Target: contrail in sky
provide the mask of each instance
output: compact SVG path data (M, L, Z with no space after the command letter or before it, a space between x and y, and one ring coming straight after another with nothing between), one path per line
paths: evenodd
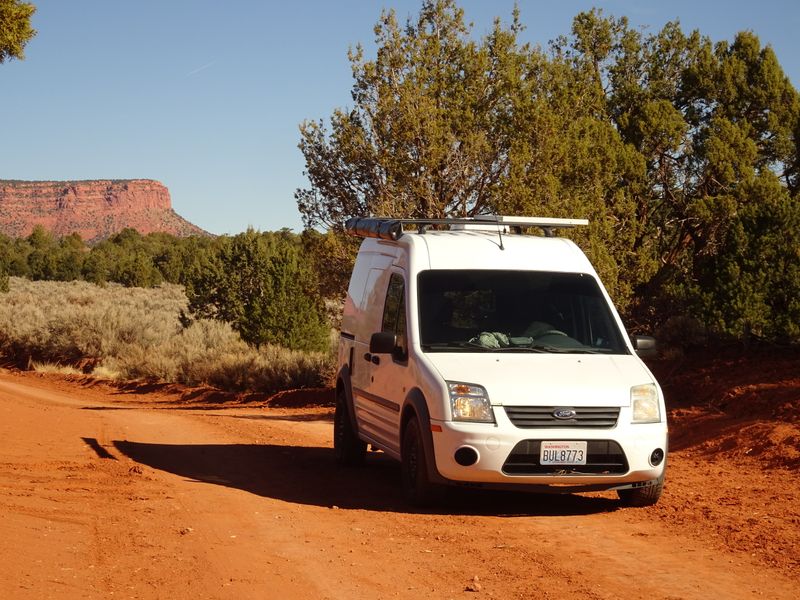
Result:
M204 70L210 67L216 63L217 62L218 62L216 59L212 61L189 72L185 75L185 77L189 77L195 75Z

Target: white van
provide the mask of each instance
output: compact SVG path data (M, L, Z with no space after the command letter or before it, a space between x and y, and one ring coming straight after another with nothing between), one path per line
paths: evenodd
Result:
M653 339L637 335L632 342L587 256L572 241L554 236L554 229L588 224L583 220L485 216L460 219L407 220L380 218L349 219L346 230L363 238L346 296L338 354L334 447L338 463L352 465L363 462L368 444L400 461L404 493L410 502L423 505L435 501L446 484L559 492L616 490L623 504L642 506L656 503L663 489L667 446L667 427L664 400L658 383L636 353L655 349ZM538 228L545 236L523 233Z

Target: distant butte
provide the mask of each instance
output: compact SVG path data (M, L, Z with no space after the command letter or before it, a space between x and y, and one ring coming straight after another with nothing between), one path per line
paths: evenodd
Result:
M180 216L172 208L169 190L160 182L144 179L125 180L41 181L0 180L0 232L12 237L24 237L30 234L35 225L41 225L59 237L77 232L85 241L92 243L105 239L125 228L133 228L142 233L163 232L181 237L210 234Z

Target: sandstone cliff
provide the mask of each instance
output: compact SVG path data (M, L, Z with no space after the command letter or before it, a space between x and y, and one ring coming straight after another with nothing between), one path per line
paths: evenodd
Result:
M134 228L141 233L164 232L178 236L207 235L205 231L180 217L172 208L168 189L157 181L137 179L133 180L43 181L22 181L0 180L0 232L13 237L27 236L38 223L59 237L78 232L86 242L95 242L106 238L127 227Z

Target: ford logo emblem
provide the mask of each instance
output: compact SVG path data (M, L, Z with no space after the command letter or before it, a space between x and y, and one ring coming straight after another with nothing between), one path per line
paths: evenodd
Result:
M577 412L575 410L568 408L558 408L553 411L553 416L557 419L564 420L573 419L577 416Z

